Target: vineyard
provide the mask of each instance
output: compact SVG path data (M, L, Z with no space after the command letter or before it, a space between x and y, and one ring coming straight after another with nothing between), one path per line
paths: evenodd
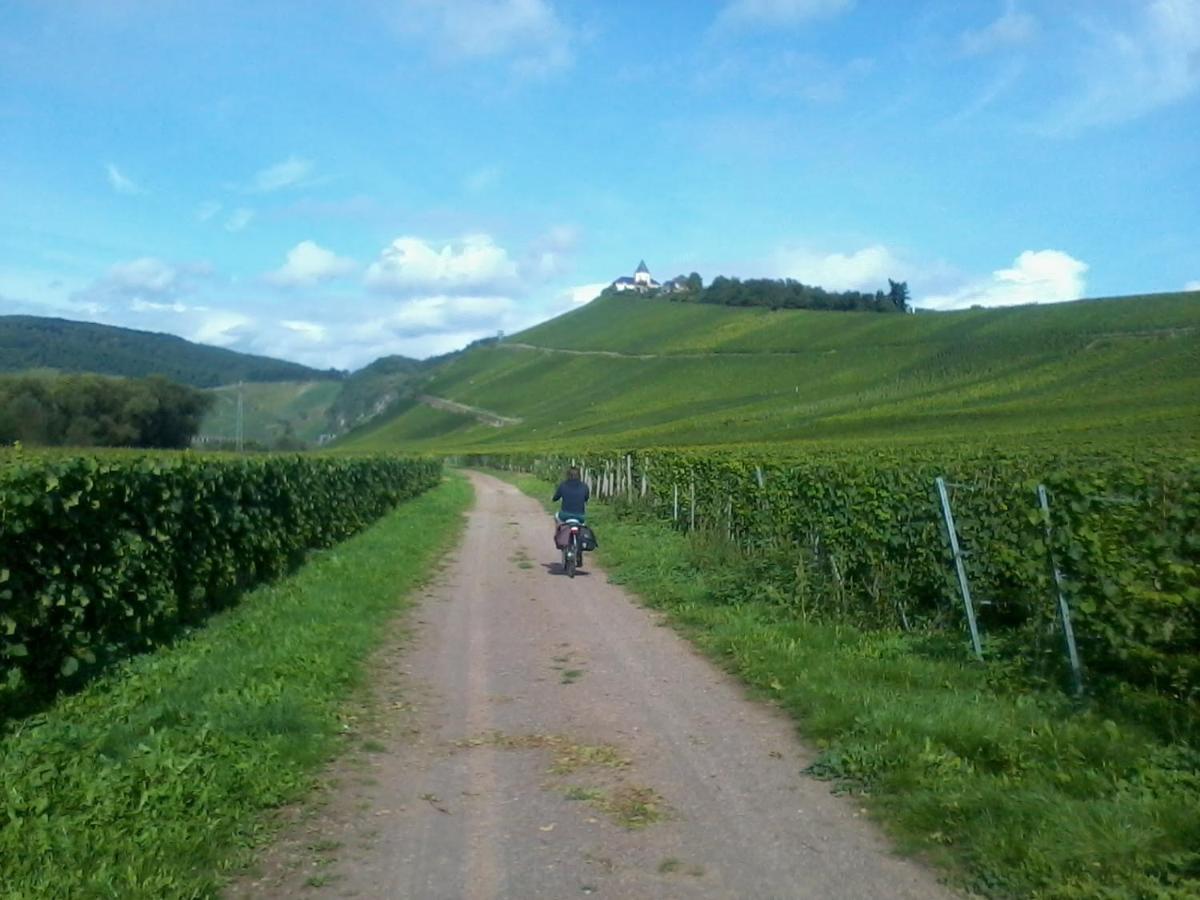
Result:
M441 469L437 462L389 457L340 458L283 456L256 458L197 457L189 454L33 454L19 450L6 451L0 464L0 711L6 714L81 679L109 661L162 642L231 603L246 589L292 569L312 550L326 547L359 531L401 501L437 484Z
M344 439L343 445L366 451L415 446L434 452L497 452L547 449L561 444L590 449L775 445L840 447L848 444L911 445L966 441L1019 448L1108 447L1146 442L1195 450L1200 430L1195 397L1200 396L1200 304L1195 293L1083 301L1052 306L901 316L794 310L747 309L610 296L490 346L474 348L434 371L422 392L521 422L495 429L466 416L414 405L399 407Z
M976 618L982 659L1018 657L1035 672L1071 685L1067 624L1088 690L1139 690L1169 706L1198 712L1200 687L1200 461L1161 453L1061 457L1053 454L912 451L788 456L773 452L688 453L669 449L556 457L519 455L467 457L469 463L526 469L554 479L568 461L581 463L595 496L613 498L684 529L707 530L723 537L759 562L753 591L797 617L906 629L961 630L965 640L970 618ZM936 485L942 478L968 590L958 578L947 519ZM1045 488L1046 510L1040 504L1038 486Z

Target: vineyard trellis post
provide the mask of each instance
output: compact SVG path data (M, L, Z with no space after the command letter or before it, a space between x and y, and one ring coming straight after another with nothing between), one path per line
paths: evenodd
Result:
M755 525L755 529L760 533L765 530L772 543L777 543L775 529L764 523L763 513L769 514L770 505L765 490L765 478L761 465L755 465L755 475L758 487L758 506L760 514L758 521Z
M948 537L955 565L975 655L981 662L983 658L980 637L970 591L962 552L959 545L952 512L944 478L938 475L935 480Z
M673 485L673 522L678 522L679 518L679 487L677 481Z
M695 527L695 482L694 477L691 480L689 490L689 531L694 531Z
M1047 491L1043 484L1038 484L1037 493L1045 530L1045 540L1049 562L1056 589L1059 615L1063 630L1067 653L1072 672L1074 691L1077 697L1083 694L1082 671L1073 629L1069 605L1066 595L1062 575L1055 558L1053 550L1053 535Z
M626 471L625 486L627 497L632 500L633 494L632 461L632 454L626 454Z

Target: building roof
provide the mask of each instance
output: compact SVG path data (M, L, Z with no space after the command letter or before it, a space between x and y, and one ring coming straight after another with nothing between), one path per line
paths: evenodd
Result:
M635 274L640 273L644 273L649 274L649 271L643 259L635 270Z

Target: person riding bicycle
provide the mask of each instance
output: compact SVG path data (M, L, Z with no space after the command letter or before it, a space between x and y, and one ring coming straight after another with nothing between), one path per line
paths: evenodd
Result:
M580 479L580 471L578 467L572 466L567 470L565 480L558 485L551 501L561 501L561 508L555 515L557 522L562 523L569 519L575 519L581 523L585 521L586 504L590 496L590 491L587 485Z

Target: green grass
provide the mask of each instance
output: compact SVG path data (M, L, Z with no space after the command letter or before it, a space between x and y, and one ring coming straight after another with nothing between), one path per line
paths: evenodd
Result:
M15 724L0 744L0 781L5 787L0 821L0 897L191 897L215 895L225 875L244 862L272 829L265 811L300 797L314 782L316 768L333 753L346 726L338 709L361 680L365 658L383 637L385 623L407 605L407 594L419 583L457 530L472 493L464 479L455 478L404 505L364 533L318 555L294 575L250 594L235 608L173 647L134 659L44 713Z
M1084 301L1067 304L909 316L796 310L738 309L617 296L600 298L583 308L512 337L500 345L473 349L437 371L423 391L524 420L520 424L492 429L466 417L413 405L348 437L345 447L456 450L566 445L589 447L680 445L976 441L1047 444L1151 440L1196 445L1200 421L1200 293ZM632 354L624 356L571 355L563 350Z
M799 621L778 607L755 599L745 562L710 539L678 533L661 525L622 520L609 508L595 503L588 512L602 543L599 557L613 580L627 585L712 657L797 718L804 736L821 750L813 772L857 793L905 849L941 865L952 879L986 896L1060 898L1193 897L1200 893L1200 750L1158 737L1133 716L1097 706L1077 707L1060 693L1039 691L1010 679L1011 672L972 664L958 643L890 631L867 632L826 623ZM744 602L717 604L712 600L741 575L748 589ZM534 496L549 496L545 482L518 475L511 479Z

